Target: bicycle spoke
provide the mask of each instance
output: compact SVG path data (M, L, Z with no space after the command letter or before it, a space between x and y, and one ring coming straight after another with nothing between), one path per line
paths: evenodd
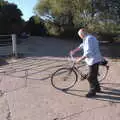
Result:
M73 84L75 84L77 79L77 75L76 72L70 69L66 68L62 68L62 69L57 70L53 75L51 80L52 84L55 88L63 90L63 89L67 89L73 86L75 85Z
M106 78L108 71L106 66L99 65L98 78L99 83L100 82Z

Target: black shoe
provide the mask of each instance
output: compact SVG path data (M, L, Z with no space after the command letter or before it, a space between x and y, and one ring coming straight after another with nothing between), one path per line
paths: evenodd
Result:
M95 91L96 89L96 92L101 92L101 88L100 87L96 87Z
M94 90L90 90L86 95L86 97L90 98L96 96L96 91Z

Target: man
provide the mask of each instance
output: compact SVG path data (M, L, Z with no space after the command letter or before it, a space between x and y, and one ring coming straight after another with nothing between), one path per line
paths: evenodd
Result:
M99 61L100 63L103 59L103 57L102 57L100 52L98 40L92 35L88 34L85 29L80 29L78 32L78 34L83 41L80 45L80 46L70 52L70 54L73 54L71 55L76 54L74 53L82 49L81 48L83 49L83 55L80 57L76 59L76 63L81 62L79 61L85 60L85 61L87 64L89 68L89 70L88 74L87 79L90 85L90 89L88 93L87 92L86 97L92 97L96 95L96 92L100 92L101 90L97 77L98 73Z

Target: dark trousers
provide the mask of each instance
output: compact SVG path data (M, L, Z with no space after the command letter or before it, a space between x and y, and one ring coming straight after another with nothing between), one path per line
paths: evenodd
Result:
M99 63L95 63L97 64L94 64L90 66L89 67L88 77L88 81L90 85L90 90L95 90L99 88L100 88L97 76L98 75Z

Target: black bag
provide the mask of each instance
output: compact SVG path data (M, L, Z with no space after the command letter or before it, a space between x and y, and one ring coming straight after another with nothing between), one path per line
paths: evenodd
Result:
M99 64L104 66L108 64L108 61L104 59L100 62L99 63Z

